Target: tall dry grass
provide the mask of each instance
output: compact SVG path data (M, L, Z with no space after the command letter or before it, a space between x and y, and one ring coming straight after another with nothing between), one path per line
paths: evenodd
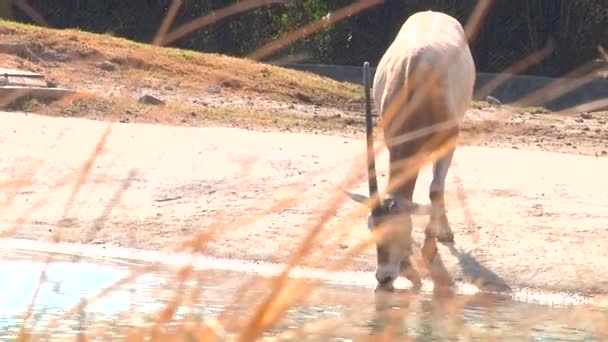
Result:
M361 155L353 165L353 172L347 175L328 202L320 204L324 209L320 216L309 217L305 235L279 275L269 280L268 289L249 309L246 315L235 316L235 308L247 300L250 291L266 280L254 276L231 298L226 298L226 308L216 318L209 320L200 319L191 314L182 319L175 318L179 308L193 309L205 283L190 266L184 266L173 273L171 297L167 305L157 312L150 312L152 324L145 327L126 327L118 332L130 341L192 340L207 341L231 340L248 341L259 339L285 317L288 310L309 297L322 283L289 277L290 272L306 258L315 258L314 265L330 270L338 270L347 266L352 257L373 246L380 233L376 233L346 252L341 259L332 264L325 263L326 255L338 248L336 244L325 244L320 255L312 256L311 251L329 221L346 198L339 189L349 189L365 179L365 152L362 147ZM152 44L165 45L231 15L257 8L276 1L245 0L171 30L172 22L181 5L181 0L174 0ZM200 233L185 240L175 248L176 252L200 253L209 242L221 237L222 232L251 223L294 203L307 186L303 183L300 190L271 204L258 214L244 217L239 222L227 223L220 217ZM378 0L356 2L343 8L324 19L309 24L253 52L248 58L261 59L286 46L331 24L382 3ZM441 279L431 268L428 273L438 282L435 300L441 312L454 318L452 332L466 336L470 332L460 319L464 306L473 302L492 306L492 300L482 294L457 298L449 286L450 280ZM410 309L390 310L395 296L406 302L416 297L416 293L405 292L393 294L378 294L376 300L379 315L385 315L381 330L359 336L361 340L393 340L403 318L411 313ZM80 303L48 323L45 328L49 332L61 326L68 319L81 316L87 306L103 300L105 296L147 273L159 271L162 267L158 265L133 268L131 274L99 292L83 299ZM72 194L64 209L64 216L72 208L73 200L87 181L95 161L99 156L112 129L110 122L98 143L75 176L62 179L48 194L47 200L51 201L56 188L72 184ZM573 80L557 80L548 87L527 96L519 102L524 105L532 105L558 96L597 77L597 73L590 70L588 66L582 66L572 74L583 75ZM361 315L353 314L339 319L314 322L278 335L278 339L300 340L311 334L321 336L338 325L356 324ZM487 95L513 75L525 71L527 67L542 60L554 48L554 42L548 41L546 47L507 69L505 73L479 91L481 95ZM18 341L36 340L45 334L32 334L29 329L40 288L47 281L46 268L41 272L38 288L22 321ZM466 25L467 38L473 41L480 26L493 4L492 0L481 0ZM113 197L108 202L103 214L96 220L96 229L101 229L124 192L128 190L133 174L128 174ZM459 143L455 138L441 145L430 155L415 155L408 163L426 164L439 158L446 151ZM404 173L376 196L369 199L355 211L365 211L367 206L374 205L392 188L407 180L412 175ZM1 206L6 209L10 207L12 197L30 181L25 176L23 181L3 184L3 188L11 194ZM100 329L88 331L86 327L94 324L85 320L80 326L85 327L73 337L79 341L93 341ZM42 201L31 206L31 211L23 216L14 227L5 231L4 236L9 236L27 220L27 215L41 208L48 202ZM18 6L28 13L38 24L45 25L44 19L25 1L17 1ZM424 88L407 106L410 114L428 89ZM589 111L606 105L607 99L585 105L583 109ZM465 189L458 189L458 196L465 209L467 198ZM347 230L352 225L350 220L333 228L337 230ZM389 118L396 112L396 108L404 104L395 103L387 112ZM532 317L517 328L529 329L534 321ZM429 77L434 79L450 60L448 59ZM377 136L376 153L385 147L385 143ZM54 260L55 255L49 254L46 259L47 268ZM467 217L468 224L474 227L475 219L470 213ZM605 325L596 325L597 333L605 333ZM423 132L414 132L401 138L407 140ZM61 229L57 229L54 241L61 241ZM117 329L112 322L107 322L106 331ZM592 313L584 312L581 317L595 317ZM185 284L193 282L197 285L188 288ZM30 165L33 171L42 165ZM176 322L178 327L167 328ZM135 316L144 313L132 312ZM1 99L9 102L15 99Z

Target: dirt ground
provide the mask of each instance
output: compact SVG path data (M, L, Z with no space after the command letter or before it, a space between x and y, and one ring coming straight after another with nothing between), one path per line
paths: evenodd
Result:
M22 101L12 106L11 110L33 112L56 117L79 117L96 120L129 123L147 123L194 127L216 125L268 131L320 133L355 138L363 137L363 92L360 86L253 61L213 54L151 46L109 36L73 30L56 30L0 21L0 59L3 67L20 69L43 73L50 84L89 92L95 96L70 102L41 104L36 101ZM549 113L541 108L525 108L495 107L483 102L475 102L464 124L466 144L552 151L599 156L608 155L608 112L586 115ZM138 99L145 95L152 96L164 102L162 106L141 104Z
M203 252L219 257L286 262L334 195L343 202L314 244L305 265L329 267L367 238L366 209L343 192L366 196L363 165L354 166L352 162L365 151L361 87L269 65L223 56L149 46L111 37L70 30L43 29L0 21L0 57L5 67L45 73L50 84L87 91L94 95L50 104L26 98L12 104L0 116L2 222L2 236L44 240L60 232L61 240L159 250L171 250L197 234L208 234L219 220L221 228ZM471 281L478 279L496 285L525 286L590 293L608 292L606 241L603 232L608 214L605 174L608 169L608 113L550 113L540 108L514 108L475 102L463 125L463 139L448 178L448 210L456 237L456 245L440 247L441 263L456 280ZM375 256L371 247L350 262L350 270L373 270ZM416 202L427 203L428 173L422 173L416 191ZM360 173L362 178L353 189L338 189L339 184L354 173ZM299 200L277 209L271 206L282 195L295 195ZM109 122L115 123L95 159L90 159ZM385 182L386 154L377 157L382 186ZM142 95L152 96L163 102L162 106L138 102ZM419 242L425 217L417 217L415 236ZM256 221L242 221L260 215Z
M212 256L278 262L286 262L330 200L336 196L343 202L314 243L304 265L330 267L368 237L365 208L345 195L343 191L366 196L366 184L362 178L352 189L339 187L346 177L357 172L364 176L363 166L353 164L364 150L364 139L338 136L256 131L222 127L174 127L116 122L95 160L89 159L109 124L92 120L52 117L18 113L2 113L0 117L1 167L3 237L46 240L58 232L64 241L125 246L144 249L169 250L196 234L209 232L214 222L220 220L223 224L204 252ZM457 280L467 281L482 280L494 285L522 286L603 294L608 289L606 240L603 233L608 218L607 185L601 181L608 170L608 158L541 151L494 136L481 142L492 147L462 145L458 150L448 178L448 211L456 236L455 246L440 246L440 258L446 269ZM374 270L375 249L368 248L345 268L351 270ZM297 201L261 216L256 222L242 222L267 210L281 197L296 194ZM431 178L427 170L420 175L415 201L427 204L426 191ZM386 182L386 152L378 156L381 186ZM416 217L415 239L421 241L425 217ZM584 146L577 137L569 137L563 126L563 146L569 143ZM73 194L77 183L83 185ZM592 146L584 153L593 154Z

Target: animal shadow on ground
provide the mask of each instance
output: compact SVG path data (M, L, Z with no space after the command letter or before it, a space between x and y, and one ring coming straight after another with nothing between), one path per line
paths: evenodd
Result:
M486 291L499 292L510 291L510 288L504 280L491 270L480 263L468 252L463 252L453 243L442 243L458 261L462 275L464 281L472 282L482 290ZM453 285L452 278L443 261L440 254L437 254L433 260L429 265L429 275L436 285L438 284L437 290L443 292ZM351 199L356 202L363 204L369 199L367 196L343 190L344 193ZM418 242L414 242L417 248L421 247Z
M457 258L463 275L466 279L475 283L481 290L503 292L512 290L502 278L492 271L478 262L469 252L461 252L452 242L443 244L447 247L452 255Z

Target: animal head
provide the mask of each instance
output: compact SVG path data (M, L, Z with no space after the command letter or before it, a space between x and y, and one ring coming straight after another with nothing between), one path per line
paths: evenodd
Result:
M411 237L412 227L412 214L425 214L429 210L418 204L412 202L398 201L389 197L383 204L372 210L372 214L368 217L368 227L374 235L376 243L377 258L376 273L375 275L380 288L391 289L394 281L409 263L409 259L412 253L412 241Z

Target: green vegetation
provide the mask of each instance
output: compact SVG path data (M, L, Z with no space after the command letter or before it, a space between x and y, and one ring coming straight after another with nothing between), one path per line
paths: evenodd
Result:
M526 73L550 76L561 75L586 62L598 57L597 45L608 46L608 18L605 14L605 0L515 0L493 3L472 48L480 71L499 72L543 47L551 36L558 42L555 51L541 63L530 68ZM397 32L405 19L414 12L431 9L446 12L466 23L478 1L474 0L459 0L423 1L406 0L402 1L387 1L328 26L295 42L270 58L288 54L305 54L308 62L331 64L361 65L363 61L376 61ZM196 30L171 44L173 46L207 52L214 52L236 56L245 56L267 43L309 23L320 20L332 12L357 2L353 0L326 1L322 0L289 0L281 4L266 5L226 18L204 28ZM81 2L76 6L58 6L53 1L32 0L28 2L52 28L75 28L127 38L147 43L151 42L167 13L171 1L149 2L129 2L114 0L99 2ZM201 1L195 0L184 0L172 26L172 30L198 17L208 15L219 9L236 4L236 0ZM15 19L22 22L34 22L32 18L18 8L14 10Z
M203 123L222 123L240 127L254 127L260 129L269 129L286 130L293 129L322 132L347 130L352 127L358 130L362 124L361 119L346 118L338 116L299 115L288 113L240 107L214 107L195 104L170 101L161 106L143 104L132 98L112 96L103 98L97 97L90 97L73 101L68 104L53 104L49 106L36 108L37 112L47 115L87 118L97 120L105 120L136 123L159 123L177 125L190 125L197 126Z
M7 107L11 110L25 112L35 112L40 109L44 105L39 100L31 96L24 96L17 99Z
M23 68L23 60L35 64L38 71L49 74L60 84L71 84L76 78L79 82L106 83L109 89L118 84L124 87L135 89L146 85L157 87L179 89L179 94L198 94L208 86L218 85L225 91L233 95L246 96L256 95L264 98L342 108L350 108L354 103L363 101L363 92L360 86L344 82L340 82L313 74L214 53L206 53L171 47L160 47L102 34L97 34L71 29L66 30L48 29L0 20L0 40L15 47L5 53L5 66ZM52 62L61 64L52 67Z

